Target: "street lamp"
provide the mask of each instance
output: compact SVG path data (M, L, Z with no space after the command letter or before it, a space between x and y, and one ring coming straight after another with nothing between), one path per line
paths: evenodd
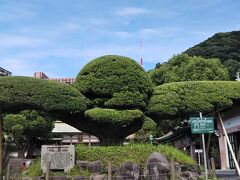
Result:
M151 133L149 136L150 143L152 144L153 140L153 135Z

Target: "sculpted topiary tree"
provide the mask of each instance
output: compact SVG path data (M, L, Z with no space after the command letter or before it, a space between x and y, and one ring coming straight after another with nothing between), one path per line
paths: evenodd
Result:
M2 112L6 113L10 113L17 112L21 110L29 109L42 110L50 113L57 114L77 114L82 113L87 109L84 96L78 91L74 88L66 84L54 81L40 79L28 77L0 77L0 108Z
M157 123L165 119L174 118L188 118L191 114L195 114L201 112L205 113L212 112L224 109L230 107L235 103L239 102L240 98L240 83L235 81L189 81L187 82L181 82L164 84L156 87L147 107L147 114L154 119Z
M74 118L81 116L87 107L85 102L85 98L81 94L81 93L74 88L68 85L58 82L27 77L0 77L0 134L2 134L3 126L3 122L2 113L12 113L27 109L31 109L40 110L50 113L55 116L60 118L67 123L71 123L72 122L77 124L78 119ZM0 179L2 179L3 166L2 147L2 138L0 138ZM17 126L18 132L19 132L21 126Z
M109 55L107 56L103 56L96 59L87 64L80 72L77 77L77 80L75 86L80 92L88 98L89 108L84 114L85 116L85 121L82 121L81 128L84 131L95 135L100 138L102 144L108 145L111 144L118 144L124 141L124 140L128 135L137 131L142 127L144 116L143 112L151 95L153 88L152 82L146 72L133 60L129 58L120 56Z

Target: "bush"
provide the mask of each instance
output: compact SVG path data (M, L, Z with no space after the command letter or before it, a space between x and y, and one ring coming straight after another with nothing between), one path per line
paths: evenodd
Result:
M28 168L28 169L22 172L22 176L29 177L34 177L41 176L41 160L39 159L37 159L33 161Z

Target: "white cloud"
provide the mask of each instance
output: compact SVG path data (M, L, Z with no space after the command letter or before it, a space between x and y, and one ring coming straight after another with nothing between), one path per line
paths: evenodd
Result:
M128 32L124 31L118 31L114 32L115 35L121 38L129 38L132 34Z
M42 45L47 43L48 42L47 40L35 37L30 37L22 35L10 34L0 34L0 48L3 49L9 48L24 47L34 47Z
M8 1L11 2L6 4L1 4L0 9L0 21L6 21L17 20L22 19L31 18L35 16L35 12L33 11L33 7L28 4L24 4L23 2L12 1Z
M0 62L1 67L2 67L12 72L14 76L21 75L29 76L33 76L33 72L31 71L35 68L34 67L31 62L30 62L27 60L20 59L14 58L8 58L2 59L1 57L1 64Z
M126 8L119 9L116 13L116 15L126 18L128 18L134 16L142 15L147 13L148 11L148 10L143 8L129 7L124 7Z

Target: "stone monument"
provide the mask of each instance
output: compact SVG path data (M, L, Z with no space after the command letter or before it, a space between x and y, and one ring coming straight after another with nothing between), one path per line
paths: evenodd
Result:
M73 145L42 145L41 154L41 168L44 174L45 173L49 162L49 164L50 170L64 170L65 173L75 166L75 146Z

